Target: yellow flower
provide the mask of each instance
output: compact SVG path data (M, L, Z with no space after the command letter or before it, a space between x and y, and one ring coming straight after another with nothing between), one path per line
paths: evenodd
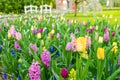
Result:
M98 41L99 43L103 43L103 37L100 36Z
M96 30L98 30L98 26L96 26Z
M76 38L76 50L79 52L85 52L86 48L86 38L84 37L78 37L80 38Z
M44 51L46 49L44 45L43 50Z
M99 59L103 60L104 58L104 48L98 48L97 53L97 55L98 59Z
M95 32L95 40L98 40L98 34L99 33Z
M86 51L85 53L82 53L81 56L82 58L87 59L88 59L88 55Z
M18 62L21 63L23 62L21 58L19 58Z
M44 42L45 41L41 40L41 44L43 47L44 43Z
M111 51L114 53L116 53L118 50L117 42L113 42L112 46L113 44L113 47Z
M70 80L76 80L76 71L72 68L69 75L70 76Z
M49 33L54 34L55 30L54 32L54 29Z
M10 39L11 38L11 34L9 32L8 34L8 39Z
M110 15L109 18L113 18L113 15Z
M53 3L51 1L50 4L51 8L53 8Z
M37 36L38 39L42 38L41 37L41 33L38 33Z

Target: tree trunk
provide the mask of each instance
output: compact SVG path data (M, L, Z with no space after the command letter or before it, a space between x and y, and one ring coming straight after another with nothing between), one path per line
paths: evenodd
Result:
M77 2L75 2L75 10L74 17L78 16L77 15Z

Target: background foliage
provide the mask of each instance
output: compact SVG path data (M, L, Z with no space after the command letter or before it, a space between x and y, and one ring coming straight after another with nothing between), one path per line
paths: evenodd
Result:
M42 0L0 0L0 12L7 13L24 13L24 6L27 5L31 5L29 4L36 5L39 7L42 3ZM50 4L51 1L53 4L53 8L55 8L55 0L43 0L43 4ZM115 0L114 3L114 7L120 7L120 0ZM103 5L101 6L106 6L106 0L100 0L100 3Z
M42 3L42 0L0 0L0 12L8 13L12 13L10 12L15 13L23 13L24 11L24 6L27 5L31 5L29 4L36 5L39 7ZM53 2L54 5L54 0L43 0L43 4L50 4L50 2Z

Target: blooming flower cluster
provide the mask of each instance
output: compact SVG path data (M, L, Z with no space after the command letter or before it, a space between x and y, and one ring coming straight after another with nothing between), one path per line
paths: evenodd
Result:
M45 49L42 53L41 56L42 61L46 66L47 67L51 66L50 65L51 55L50 57L50 52Z
M33 62L31 66L29 68L29 74L30 80L41 80L40 77L40 67L38 62Z
M8 30L8 38L9 40L12 35L13 38L17 38L15 39L20 40L22 38L21 33L16 31L13 25L10 27L10 30Z

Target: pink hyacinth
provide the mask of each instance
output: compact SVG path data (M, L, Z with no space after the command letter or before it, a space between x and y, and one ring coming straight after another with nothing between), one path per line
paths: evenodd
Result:
M52 29L54 29L54 24L52 24Z
M41 80L40 77L40 67L38 62L33 62L31 66L30 66L28 71L29 73L30 80Z
M75 41L75 37L73 33L71 33L70 36L71 40L74 41Z
M48 68L50 65L50 61L51 59L50 52L45 49L42 53L41 56L42 61Z
M15 37L17 40L21 40L22 37L20 32L16 32Z
M37 53L37 45L35 44L30 44L31 47L34 52Z
M60 33L57 33L56 38L60 39L58 38L60 38Z
M94 26L92 26L91 31L94 31L95 27L94 29Z
M0 28L0 31L2 31L2 28Z
M72 49L72 48L71 44L72 46L71 42L68 42L66 46L66 50L68 51Z
M61 72L61 76L64 78L67 78L68 76L68 70L66 68L62 68Z
M86 48L90 47L91 43L91 38L88 36L86 36L87 41L86 44Z
M104 30L104 32L108 32L110 29L105 27Z
M14 48L18 50L22 49L21 48L19 44L17 44L19 43L15 41L14 44Z
M109 39L109 32L106 32L104 35L104 39L106 43Z
M9 33L13 36L11 37L15 37L16 33L16 31L13 25L12 25L8 31L8 33Z
M76 52L76 46L75 42L76 44L75 40L72 40L71 45L73 53L74 52Z
M4 22L4 26L7 27L10 25L6 22L5 24Z

